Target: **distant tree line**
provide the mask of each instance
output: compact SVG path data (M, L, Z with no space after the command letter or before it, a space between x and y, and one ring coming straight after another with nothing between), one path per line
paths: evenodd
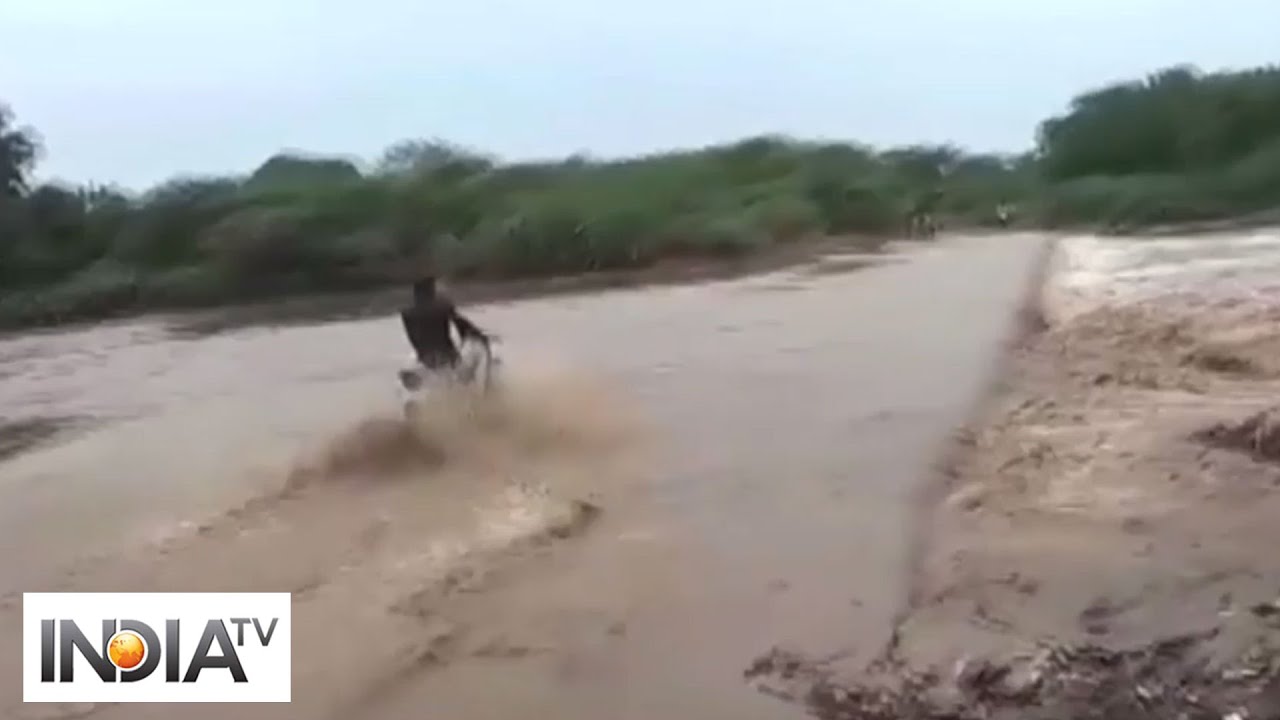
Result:
M1280 206L1280 69L1211 74L1175 67L1147 78L1085 93L1040 126L1034 150L1018 157L975 154L945 145L877 150L857 144L815 143L766 136L715 147L615 161L573 157L558 162L510 163L440 141L416 140L396 144L369 170L348 160L281 153L244 177L174 179L139 195L108 186L70 187L31 181L42 148L37 136L0 105L0 324L46 323L149 308L206 305L301 292L366 288L403 280L427 262L459 278L513 278L641 266L665 257L745 253L812 235L848 234L873 245L903 232L912 213L929 212L957 225L993 224L996 205L1013 201L1026 225L1124 227L1225 217Z
M1036 220L1049 226L1089 222L1111 227L1138 227L1155 224L1225 218L1274 208L1280 204L1280 70L1274 67L1206 74L1189 67L1175 67L1155 73L1145 79L1117 84L1077 96L1064 114L1043 122L1038 131L1036 159L1042 183L1036 198Z

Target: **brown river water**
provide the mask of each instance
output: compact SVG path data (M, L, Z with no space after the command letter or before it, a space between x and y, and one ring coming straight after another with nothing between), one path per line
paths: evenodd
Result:
M445 398L410 424L401 420L393 375L407 352L394 317L244 328L205 335L177 332L174 319L149 319L0 338L0 468L0 635L18 637L22 591L288 591L294 593L293 703L279 706L22 705L19 642L5 643L0 659L0 714L6 717L382 717L615 719L800 717L800 710L756 691L741 676L753 659L777 644L858 662L884 644L907 587L916 499L950 430L962 422L985 385L1046 242L1037 235L952 238L933 247L903 248L869 266L850 256L829 255L788 269L740 279L478 305L469 314L502 337L506 376L494 399ZM27 448L12 438L43 439Z

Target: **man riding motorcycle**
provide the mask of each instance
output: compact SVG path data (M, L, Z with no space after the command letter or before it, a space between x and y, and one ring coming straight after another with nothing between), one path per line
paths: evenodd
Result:
M450 334L450 326L456 327L460 337L464 342L470 340L489 345L490 337L473 323L458 312L453 302L447 297L437 292L435 276L427 275L413 283L413 304L399 312L406 336L415 353L418 364L432 373L457 372L461 370L465 375L467 368L460 368L461 355Z

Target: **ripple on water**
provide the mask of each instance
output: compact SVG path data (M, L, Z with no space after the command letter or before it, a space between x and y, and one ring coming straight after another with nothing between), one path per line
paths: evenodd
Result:
M10 459L51 441L56 437L83 425L86 419L78 417L42 417L10 418L0 417L0 461Z

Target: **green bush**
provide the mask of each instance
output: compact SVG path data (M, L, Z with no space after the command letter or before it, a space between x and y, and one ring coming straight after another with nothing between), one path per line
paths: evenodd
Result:
M310 263L318 249L315 237L309 234L310 216L305 208L287 207L249 207L232 213L201 232L198 243L202 256L229 277L249 278L271 273L292 271Z
M768 236L779 241L787 241L826 231L827 223L821 211L813 201L797 195L782 195L763 199L746 210L751 222L762 230Z
M231 283L222 270L215 266L205 264L184 266L164 270L147 276L139 291L139 301L150 306L168 306L185 307L209 305L230 299L228 289Z

